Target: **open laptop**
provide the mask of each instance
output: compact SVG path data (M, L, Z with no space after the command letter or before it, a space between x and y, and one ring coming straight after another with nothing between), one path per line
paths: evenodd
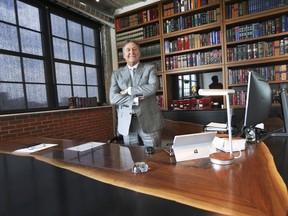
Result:
M196 133L192 134L180 135L175 136L173 142L173 146L172 146L176 160L177 162L189 160L202 158L209 157L210 154L214 152L214 148L210 148L212 147L212 142L217 132L211 132Z

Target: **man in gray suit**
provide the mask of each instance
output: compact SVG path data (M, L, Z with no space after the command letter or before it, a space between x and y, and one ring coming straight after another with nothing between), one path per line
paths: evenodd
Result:
M160 146L161 142L161 130L164 126L162 114L157 102L155 94L159 87L159 81L156 73L156 69L154 65L139 63L141 55L139 44L133 40L125 41L123 48L123 56L127 63L125 67L112 72L110 91L110 103L117 105L118 122L117 129L119 133L123 135L124 143L132 145L139 144L139 136L145 146Z

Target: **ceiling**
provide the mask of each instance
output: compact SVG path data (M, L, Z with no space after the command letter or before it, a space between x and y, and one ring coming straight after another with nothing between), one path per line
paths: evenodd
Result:
M108 15L113 16L116 9L123 9L123 7L132 6L130 5L136 4L140 2L144 2L147 0L99 0L99 2L96 2L96 0L78 0L81 2L85 3L86 5L91 7L104 13Z
M99 0L98 2L95 0L49 0L55 3L65 7L69 9L80 13L88 16L89 17L95 18L99 21L105 24L107 24L111 26L114 26L114 15L117 9L122 10L127 7L143 2L146 2L146 0Z

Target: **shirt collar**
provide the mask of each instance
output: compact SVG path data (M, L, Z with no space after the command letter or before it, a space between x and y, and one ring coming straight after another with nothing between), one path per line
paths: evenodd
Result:
M129 69L129 70L133 70L135 68L136 70L139 64L139 61L138 63L131 67L132 66L127 65Z

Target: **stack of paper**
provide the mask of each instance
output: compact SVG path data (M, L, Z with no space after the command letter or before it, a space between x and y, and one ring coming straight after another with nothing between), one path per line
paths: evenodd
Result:
M53 144L41 143L39 144L28 147L20 149L13 151L13 153L20 154L28 154L36 152L49 148L53 147L59 144Z
M226 123L222 123L210 122L210 123L206 125L205 130L206 131L213 131L226 132L227 130L227 125Z

